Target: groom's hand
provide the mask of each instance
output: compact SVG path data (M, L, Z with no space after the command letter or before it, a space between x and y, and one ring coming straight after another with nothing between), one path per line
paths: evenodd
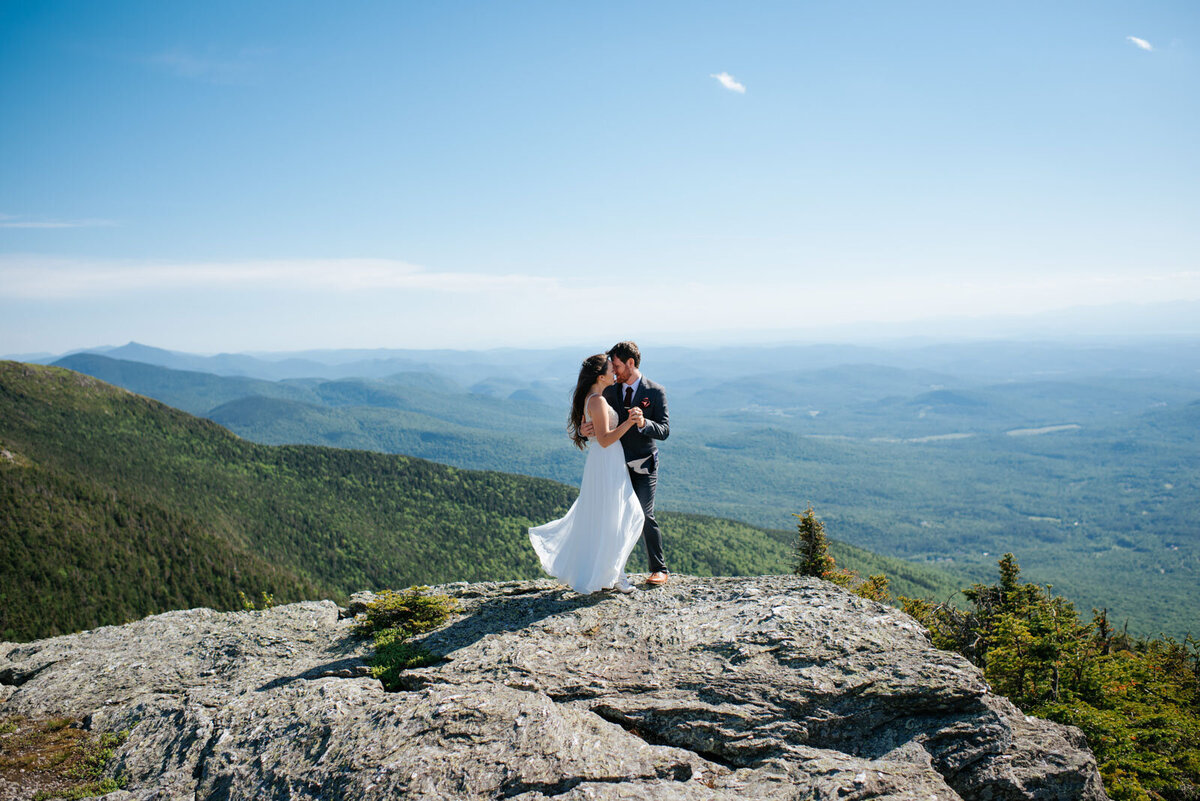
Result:
M634 407L629 410L629 417L633 422L634 426L639 429L643 428L645 424L645 421L642 409L638 407Z
M579 432L583 437L591 437L595 435L595 431L592 422L588 421L584 421L583 425L580 427Z

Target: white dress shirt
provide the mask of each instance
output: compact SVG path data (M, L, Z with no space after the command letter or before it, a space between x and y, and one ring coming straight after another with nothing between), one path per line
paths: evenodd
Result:
M632 390L631 397L635 397L640 386L641 378L640 375L637 380L631 384L622 384L621 399L623 404L625 395L625 388L628 388Z

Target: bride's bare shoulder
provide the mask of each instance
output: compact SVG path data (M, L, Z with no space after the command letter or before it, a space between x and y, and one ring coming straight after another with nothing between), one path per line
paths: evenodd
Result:
M605 414L611 415L613 410L607 399L601 393L594 393L586 399L585 408L588 414L595 416Z

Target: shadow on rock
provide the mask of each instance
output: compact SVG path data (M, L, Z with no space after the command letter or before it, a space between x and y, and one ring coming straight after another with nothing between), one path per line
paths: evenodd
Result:
M506 596L487 598L473 602L467 597L457 596L463 603L462 616L446 627L429 633L415 642L448 660L452 659L455 651L466 648L487 637L526 629L541 620L615 600L614 596L603 593L580 595L566 588L546 590L517 592Z

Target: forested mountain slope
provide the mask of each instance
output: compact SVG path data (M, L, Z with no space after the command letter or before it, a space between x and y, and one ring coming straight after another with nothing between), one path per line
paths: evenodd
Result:
M323 597L343 599L352 591L426 583L539 577L541 573L527 540L526 527L562 515L576 490L552 481L500 473L463 470L409 457L314 446L265 446L241 440L220 426L81 374L58 368L0 361L0 517L4 535L0 542L0 639L30 639L125 620L172 608L205 605L226 609L237 605L239 590L254 599L266 591L279 601ZM663 514L675 571L705 575L777 573L788 571L790 535L697 515ZM939 594L956 584L936 571L895 563L896 590L910 594ZM842 561L855 567L853 554Z

